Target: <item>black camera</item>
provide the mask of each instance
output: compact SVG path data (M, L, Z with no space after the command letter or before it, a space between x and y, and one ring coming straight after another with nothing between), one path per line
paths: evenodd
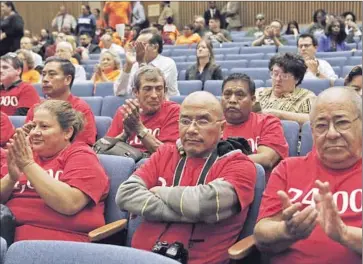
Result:
M168 242L164 241L162 242L158 241L152 248L152 252L162 255L175 260L181 263L186 264L187 264L188 256L188 251L184 246L183 244L179 242L175 242L169 245Z

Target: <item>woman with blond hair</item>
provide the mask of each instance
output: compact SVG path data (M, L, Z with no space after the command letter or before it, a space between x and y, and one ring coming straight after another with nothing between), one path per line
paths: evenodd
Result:
M23 71L21 77L22 81L25 82L32 83L30 84L36 83L40 83L41 78L40 77L40 73L34 69L35 63L32 55L29 51L24 49L21 49L16 51L17 56L19 59L23 64Z

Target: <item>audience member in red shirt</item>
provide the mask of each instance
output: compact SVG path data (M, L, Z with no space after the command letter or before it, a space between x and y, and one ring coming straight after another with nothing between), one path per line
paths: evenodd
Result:
M273 171L263 196L254 236L259 249L270 254L271 263L292 263L296 264L309 263L324 263L337 264L344 263L357 264L361 263L362 251L362 109L362 101L355 91L335 87L326 90L319 94L310 114L310 118L314 143L314 148L307 156L288 158L282 161Z
M165 85L165 80L162 73L158 68L151 66L144 66L139 69L135 76L135 87L132 89L137 99L128 99L125 104L118 109L113 119L111 126L106 135L112 137L121 136L124 140L128 139L129 144L141 150L151 153L155 152L160 145L164 143L170 143L175 144L178 137L178 123L180 107L177 103L165 100L165 96L167 92L167 88Z
M48 59L45 63L42 73L42 86L43 92L47 99L51 99L67 101L71 104L74 109L80 112L84 115L85 121L84 129L80 132L75 140L76 142L80 141L92 146L95 143L97 130L96 129L95 119L92 111L89 105L82 99L71 94L71 89L75 74L75 68L72 63L68 60L53 57ZM34 114L34 109L30 109L26 119L26 123L33 120Z
M288 147L280 120L272 115L266 114L252 113L252 107L255 102L255 85L248 75L244 74L236 73L227 77L222 84L222 105L226 122L223 133L223 139L230 137L244 137L250 144L253 154L248 156L255 162L262 165L266 171L270 172L277 163L288 156Z
M35 104L40 102L39 96L36 90L32 85L28 83L22 82L21 78L22 70L22 63L17 57L16 53L8 53L0 57L0 80L1 84L0 95L0 110L8 115L26 115L29 109Z
M0 147L3 147L9 140L13 135L15 133L15 129L12 123L9 118L4 112L0 111Z
M7 165L1 169L1 203L5 203L15 215L17 225L15 235L15 241L24 240L64 240L84 242L88 242L88 232L105 224L104 217L104 200L108 193L109 187L108 178L95 153L84 143L74 143L73 141L84 125L83 114L73 109L70 103L60 100L46 100L35 108L33 123L34 127L27 138L25 132L21 129L17 129L13 141L7 144Z
M238 149L218 156L216 148L221 136L224 123L222 109L218 99L209 93L202 91L188 95L182 104L180 112L179 131L182 146L164 145L159 147L155 154L119 187L116 197L116 201L120 208L141 216L145 219L140 225L133 236L132 247L150 251L158 239L172 243L176 241L182 242L189 252L188 264L206 263L211 264L229 263L228 248L235 243L242 229L250 205L254 196L254 189L256 178L256 169L254 163ZM206 162L213 164L207 172L205 178L201 175ZM180 178L174 176L178 164L182 164Z

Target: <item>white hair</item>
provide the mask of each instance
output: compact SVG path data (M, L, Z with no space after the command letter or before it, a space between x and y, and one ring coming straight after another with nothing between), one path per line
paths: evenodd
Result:
M71 44L70 43L65 41L62 41L58 43L56 47L56 48L60 47L58 48L62 47L70 50L71 54L73 52L73 48Z

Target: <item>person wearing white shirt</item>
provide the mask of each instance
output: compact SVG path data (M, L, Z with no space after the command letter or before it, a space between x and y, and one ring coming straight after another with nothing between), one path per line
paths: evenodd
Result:
M136 2L132 2L133 6L132 13L132 21L131 26L140 25L142 25L146 20L144 8L140 1L134 1Z
M126 53L126 61L119 79L114 84L114 94L117 96L131 94L134 80L134 75L141 65L147 64L159 68L163 72L168 90L167 95L168 97L178 95L180 95L178 88L177 77L177 70L175 62L171 58L160 55L163 47L161 35L154 33L149 29L143 29L140 33L135 45L136 54L129 50Z
M59 32L61 31L64 26L68 27L73 30L75 30L77 25L77 21L72 15L68 14L65 6L61 6L59 11L56 16L52 21L51 26L52 24L52 28L54 28Z
M101 53L102 53L107 50L111 50L116 53L119 54L125 54L125 52L124 48L112 42L112 37L108 34L104 34L101 38L102 41L104 45L104 47L101 51Z
M31 54L33 58L34 62L34 68L35 68L40 65L43 65L42 57L38 54L32 51L33 45L31 39L28 37L22 37L20 43L21 49L25 49L29 51Z
M299 54L303 57L308 68L304 77L304 79L329 79L332 83L338 78L330 64L326 61L321 59L317 59L315 56L317 51L318 43L314 36L310 34L306 33L307 34L301 34L298 39L298 50Z

